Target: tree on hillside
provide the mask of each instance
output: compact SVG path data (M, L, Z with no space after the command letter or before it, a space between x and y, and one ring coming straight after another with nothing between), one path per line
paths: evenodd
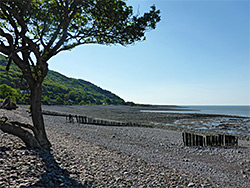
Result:
M5 98L10 97L14 100L16 100L19 94L17 90L5 84L1 84L3 85L0 85L0 100L1 98L3 99L7 99Z
M149 12L140 15L133 15L133 8L121 0L24 0L14 1L6 0L0 0L0 52L6 56L9 60L6 71L8 71L11 63L14 63L21 69L23 78L27 81L31 92L30 98L31 100L31 113L33 126L11 124L1 120L1 130L20 137L28 146L39 148L48 149L52 146L46 135L41 107L42 83L48 72L48 63L49 59L61 52L83 44L100 44L104 45L119 44L125 46L145 39L145 32L156 28L156 23L160 21L160 12L153 4ZM34 137L25 129L29 129L34 133Z

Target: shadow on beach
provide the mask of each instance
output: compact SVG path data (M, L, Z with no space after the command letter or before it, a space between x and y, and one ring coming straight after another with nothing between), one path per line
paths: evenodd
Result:
M0 187L7 187L11 186L24 187L82 187L84 188L93 187L92 183L85 181L83 185L79 180L78 176L72 172L68 171L68 170L61 167L54 156L51 151L39 150L35 150L22 146L19 142L13 143L7 143L9 144L2 143L2 139L1 137L0 142L2 146L0 146L0 154L1 158L0 163ZM71 178L71 174L76 175Z
M59 162L58 164L53 154L49 151L36 150L36 152L45 164L46 166L46 173L45 171L42 175L41 173L41 179L33 185L29 187L38 187L42 186L47 187L82 187L86 188L88 187L92 187L92 185L90 182L86 182L86 180L84 184L69 176L72 173L67 170L60 167Z

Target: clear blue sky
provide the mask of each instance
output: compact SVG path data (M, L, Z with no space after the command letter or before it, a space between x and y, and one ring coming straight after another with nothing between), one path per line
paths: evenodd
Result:
M212 0L208 1L198 0L194 1L186 0L128 0L127 3L133 5L136 13L138 9L141 15L154 3L161 11L161 22L157 25L157 29L147 33L147 40L128 47L117 46L86 45L80 46L68 52L62 52L49 61L50 69L57 71L70 77L83 79L91 82L120 96L127 101L132 101L136 103L159 104L197 104L250 105L250 55L249 42L250 44L249 30L250 24L249 20L250 12L250 4L248 0Z

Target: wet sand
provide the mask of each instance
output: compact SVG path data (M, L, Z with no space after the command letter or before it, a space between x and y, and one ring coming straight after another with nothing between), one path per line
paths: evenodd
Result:
M171 106L137 106L133 107L129 106L97 106L43 106L43 110L49 110L55 112L61 112L65 113L91 117L96 118L126 122L137 123L170 130L183 131L189 131L198 133L203 134L215 134L222 133L231 135L235 135L245 140L250 140L250 118L243 117L239 116L232 116L212 114L188 113L163 113L141 112L144 111L154 110L165 111L173 111L173 110L185 112L185 107Z

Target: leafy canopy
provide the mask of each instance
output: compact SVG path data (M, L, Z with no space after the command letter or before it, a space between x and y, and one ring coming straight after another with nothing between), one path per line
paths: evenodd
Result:
M159 11L153 5L150 11L142 16L133 16L133 12L132 7L127 6L122 0L0 0L0 52L7 56L9 60L6 69L7 73L12 61L22 70L22 76L27 82L31 91L30 100L31 98L31 112L34 128L30 128L36 136L34 140L32 136L27 142L26 137L29 132L22 129L15 129L15 126L7 128L8 132L19 136L25 142L27 146L31 146L48 149L51 145L46 135L42 113L41 106L42 84L48 72L48 60L55 55L62 51L71 49L79 45L93 43L109 45L110 44L116 44L127 45L144 39L144 35L147 30L155 28L156 23L160 21ZM56 98L57 102L61 102L61 98Z
M0 2L0 51L11 58L16 54L22 54L21 59L25 60L34 66L34 63L30 57L31 53L35 56L38 63L40 56L45 63L53 56L62 51L71 49L79 45L94 43L107 45L112 44L128 45L145 39L145 32L156 27L156 23L160 21L160 12L153 4L150 11L141 16L133 15L133 7L127 6L125 2L121 0L22 0L18 1L2 0Z

